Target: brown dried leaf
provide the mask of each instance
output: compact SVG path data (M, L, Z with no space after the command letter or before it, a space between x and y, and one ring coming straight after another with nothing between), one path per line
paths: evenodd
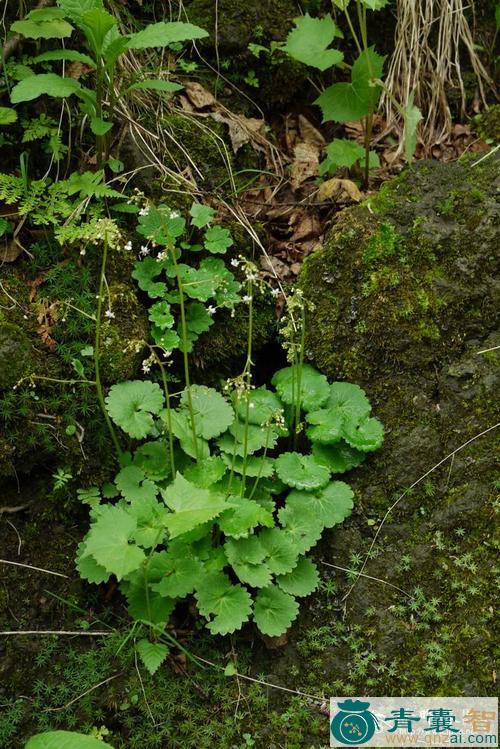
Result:
M308 119L301 114L299 114L298 121L301 139L306 143L322 148L325 144L325 139L319 130L314 127Z
M296 242L313 237L317 237L321 232L321 225L318 216L314 213L309 213L301 212L292 216L290 223L293 227L294 231L290 239L291 242Z
M248 118L242 115L237 115L225 116L219 112L215 112L211 115L217 122L222 122L228 126L230 138L234 154L245 144L250 143L254 149L260 151L264 150L262 131L264 124L264 120L253 118Z
M22 254L23 250L22 246L14 239L12 237L11 239L0 242L0 263L7 262L13 262Z
M363 199L363 195L355 183L348 179L332 178L322 183L319 189L319 195L321 199L339 199L344 200L347 198L358 202Z

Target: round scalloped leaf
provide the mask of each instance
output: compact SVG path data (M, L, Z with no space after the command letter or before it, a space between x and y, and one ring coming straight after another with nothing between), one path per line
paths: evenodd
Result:
M326 408L340 410L347 420L357 420L367 417L371 411L371 405L366 395L364 390L355 384L346 382L335 382L330 385L330 394Z
M119 426L130 436L136 439L144 439L153 427L153 415L158 415L164 406L164 396L158 384L152 382L135 380L116 384L112 386L106 399L107 411L115 423Z
M274 522L272 514L268 509L262 506L256 501L248 499L245 497L231 497L230 500L233 507L223 512L218 520L219 527L225 535L236 539L248 536L249 532L259 525L268 527L272 526Z
M224 548L227 558L231 565L239 563L260 564L266 556L266 549L258 537L254 535L247 538L243 538L238 540L230 539L226 541Z
M332 473L343 473L356 467L362 463L366 458L366 454L351 447L343 440L335 445L313 444L312 451L317 462L328 467Z
M250 616L252 608L252 600L247 590L240 585L233 585L227 575L219 572L215 572L204 576L197 588L195 595L200 613L207 618L214 616L207 624L209 630L214 634L229 634L240 629Z
M272 383L285 403L290 405L295 403L297 400L298 378L300 373L300 403L302 408L306 411L320 408L327 400L330 393L328 382L326 377L318 372L315 368L308 364L296 365L282 369L275 373L272 379Z
M248 406L248 422L255 425L262 426L278 414L280 415L283 411L283 405L277 395L263 387L248 392L244 392L236 407L236 411L239 418L244 422L247 415L247 400L249 401Z
M70 731L58 730L56 731L51 731L38 734L32 737L25 746L25 749L114 749L111 745L95 738L85 735Z
M134 454L134 465L141 469L148 477L154 481L160 481L165 479L170 475L171 471L169 459L169 447L167 443L159 440L144 443L137 448Z
M307 414L307 420L310 425L306 431L307 435L311 441L326 444L334 444L340 441L342 436L342 429L344 421L344 415L339 411L331 408L319 409L321 410L312 411Z
M266 449L272 449L276 444L278 436L275 430L271 427L263 427L252 424L248 424L246 431L244 423L236 419L230 427L229 433L222 435L217 444L222 451L231 455L243 457L246 451L247 456L252 454L263 448Z
M154 482L147 479L142 469L136 466L126 466L116 475L115 483L123 497L129 502L145 500L154 500L158 492L158 488Z
M321 488L327 484L330 478L330 472L327 467L318 463L313 456L309 455L306 456L295 452L288 452L281 455L276 459L275 463L276 471L280 479L289 486L308 491L312 491Z
M17 112L13 108L0 106L0 125L7 125L17 121L18 117Z
M293 597L276 586L272 585L259 591L255 599L254 610L254 620L259 630L264 634L273 637L279 636L288 630L291 624L298 615L299 607L297 603Z
M268 567L273 574L286 574L294 568L297 562L297 558L300 552L294 545L289 535L279 528L271 528L265 529L259 534L258 538L266 553L265 561Z
M85 542L81 542L78 547L76 562L76 567L81 577L91 583L98 584L105 582L109 579L110 573L103 567L97 563L93 557L86 553L86 547Z
M304 554L312 548L318 541L324 528L323 524L306 505L302 506L292 505L287 505L279 511L278 516L281 523L297 554Z
M137 569L145 559L145 553L136 546L128 543L137 528L137 521L126 512L122 507L108 505L101 508L97 520L92 526L86 538L86 544L87 554L92 555L99 565L103 567L110 573L115 574L118 580Z
M210 451L207 441L200 437L195 438L193 434L190 415L186 408L180 411L171 411L170 416L170 421L173 433L179 440L182 449L186 455L196 459L204 460L210 456ZM166 409L162 416L168 428L168 414Z
M184 471L184 477L200 488L208 488L219 482L226 472L227 468L225 463L220 456L212 456L202 460L195 464L187 467Z
M160 301L153 304L149 310L148 316L150 321L158 328L163 331L173 327L175 320L171 312L170 305L164 301Z
M232 407L224 398L221 394L214 389L201 385L191 385L190 390L192 404L197 434L207 440L217 437L229 427L233 421L234 417L234 413ZM187 409L188 405L188 393L185 389L181 396L181 403L183 407Z
M151 586L153 590L168 598L182 598L192 593L199 582L203 571L203 565L198 559L192 558L182 558L170 561L169 569L161 580Z
M319 574L316 566L311 559L304 557L300 557L296 567L291 572L286 575L278 576L276 582L282 590L291 595L299 597L308 596L318 587L319 581Z
M241 582L245 583L254 588L263 588L269 586L272 578L270 570L266 564L258 564L238 563L233 565L233 570Z
M344 429L344 438L352 447L363 452L368 452L376 450L382 445L384 438L384 427L378 419L374 418L368 418L357 424L345 424Z
M324 527L330 528L341 522L352 513L354 493L349 485L341 481L330 482L323 490L313 493L309 493L297 491L292 491L287 498L285 507L305 516L309 514L321 522Z
M239 474L244 474L248 477L270 478L273 474L274 470L274 460L265 456L247 456L246 463L244 463L243 458L239 456L234 456L228 453L223 453L221 457L225 464L235 472Z

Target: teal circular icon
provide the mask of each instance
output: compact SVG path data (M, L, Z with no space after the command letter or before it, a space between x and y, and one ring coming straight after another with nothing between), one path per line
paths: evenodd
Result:
M374 714L369 711L370 703L357 700L348 700L337 703L339 710L333 718L330 726L332 735L337 741L346 745L350 745L354 746L363 744L370 740L378 727L378 721Z

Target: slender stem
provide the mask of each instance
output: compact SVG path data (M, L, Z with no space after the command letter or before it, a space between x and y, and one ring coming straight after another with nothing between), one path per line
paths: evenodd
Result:
M252 499L254 495L262 476L262 473L266 456L267 456L269 441L271 430L271 425L269 424L267 428L266 438L266 442L264 447L264 451L260 461L260 465L259 472L257 476L253 486L250 494L248 498Z
M301 335L300 342L299 359L297 369L297 386L298 392L297 399L295 403L294 435L293 437L294 441L294 448L296 447L298 431L299 431L301 403L301 390L302 368L304 360L305 338L305 305L302 303L301 314Z
M359 54L363 53L362 52L362 48L355 30L347 8L345 8L344 11L349 27L350 30L356 45Z
M173 430L172 432L170 396L165 368L154 348L150 347L160 369L165 397L167 412L167 426L169 434L169 457L172 475L172 478L175 479L176 471L174 453Z
M249 422L250 400L252 372L252 350L253 328L253 296L252 281L248 278L247 285L247 295L249 298L249 310L247 340L247 356L244 371L244 377L246 377L246 402L243 449L242 487L242 497L245 490L245 486L248 451L248 430Z
M102 119L103 80L103 65L100 55L96 55L96 62L97 66L96 77L96 114L97 118ZM96 154L97 168L102 170L103 164L103 157L104 145L103 136L100 135L96 135Z
M99 280L96 320L94 351L94 359L95 381L98 399L112 440L114 444L118 457L121 460L123 454L116 434L109 416L106 407L100 372L100 350L101 334L102 312L102 305L104 294L105 278L108 248L108 240L105 236Z
M175 252L175 247L170 246L171 254L175 271L180 300L181 327L183 360L184 372L185 386L187 394L188 406L192 431L193 435L196 460L199 460L198 440L192 400L189 371L189 362L187 350L187 328L185 310L183 285L179 269Z

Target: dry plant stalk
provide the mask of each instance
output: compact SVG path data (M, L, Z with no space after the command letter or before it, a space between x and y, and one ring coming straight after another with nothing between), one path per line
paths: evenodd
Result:
M485 91L493 82L479 58L474 47L473 34L464 11L471 10L474 14L474 0L468 0L466 4L461 0L397 0L397 21L395 35L395 46L386 80L386 86L396 100L405 105L411 93L415 91L415 102L425 116L419 128L419 138L429 147L446 139L451 132L452 122L447 92L451 88L459 88L461 97L462 111L465 111L466 95L461 68L461 54L465 51L475 74L480 98L486 107ZM401 134L403 127L401 116L388 96L384 94L381 105L385 110L387 129Z

